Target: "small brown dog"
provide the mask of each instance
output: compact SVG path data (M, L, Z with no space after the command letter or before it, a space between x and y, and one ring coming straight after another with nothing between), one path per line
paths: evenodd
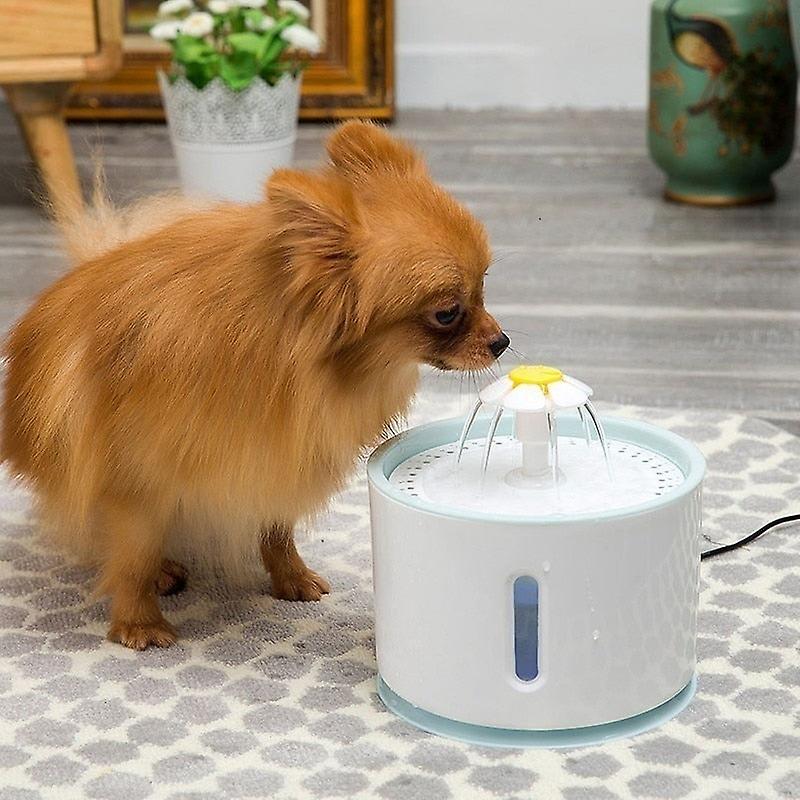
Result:
M121 213L101 207L66 226L67 245L77 265L43 294L12 331L9 341L1 454L15 474L29 481L38 494L43 517L67 551L98 566L100 592L111 596L110 638L134 649L171 644L177 635L160 611L157 596L178 588L186 578L179 564L166 559L175 531L188 524L199 548L212 547L224 557L261 556L277 598L316 601L330 586L303 563L293 543L293 524L319 511L351 472L360 453L406 411L416 387L419 363L460 370L486 368L509 343L483 304L483 278L490 260L484 228L430 178L416 151L374 126L352 122L338 128L327 141L330 164L317 172L277 171L268 182L266 199L253 205L222 204L198 209L184 200L149 202Z

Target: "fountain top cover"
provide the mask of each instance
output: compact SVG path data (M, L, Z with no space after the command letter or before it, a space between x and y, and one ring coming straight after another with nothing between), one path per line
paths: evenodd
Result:
M479 393L481 403L487 405L499 405L505 408L519 412L551 412L558 409L577 408L585 405L593 393L591 387L551 366L541 365L523 365L513 369L506 375L488 386Z
M521 365L482 390L462 429L458 442L426 450L396 467L389 481L405 494L426 499L444 509L478 510L517 515L532 513L539 515L590 514L635 506L653 499L679 486L685 477L681 469L666 456L627 440L606 439L601 422L590 400L593 392L589 386L553 367L542 365ZM493 408L492 415L479 426L487 432L480 440L469 436L483 405ZM506 425L499 436L500 422L505 412L513 414L513 429ZM556 421L557 412L577 412L577 419Z

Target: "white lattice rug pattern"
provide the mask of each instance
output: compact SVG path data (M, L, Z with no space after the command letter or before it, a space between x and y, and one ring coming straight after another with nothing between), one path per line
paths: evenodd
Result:
M175 648L135 653L105 640L104 607L89 600L90 576L35 540L28 495L4 479L0 483L0 800L86 797L101 800L256 798L380 798L384 800L466 800L470 798L600 800L629 797L740 800L800 797L800 527L785 527L748 547L703 564L699 641L699 691L689 708L660 729L626 741L572 751L506 750L474 747L424 734L389 714L376 697L368 507L363 466L349 487L311 527L300 546L309 563L332 581L333 593L317 605L274 601L263 587L245 591L193 574L186 592L164 600L165 611L182 636ZM736 538L775 516L800 509L800 440L764 422L730 414L623 409L626 415L648 419L695 440L708 458L705 504L705 535L720 542ZM454 414L457 401L440 393L423 395L414 414L415 422Z

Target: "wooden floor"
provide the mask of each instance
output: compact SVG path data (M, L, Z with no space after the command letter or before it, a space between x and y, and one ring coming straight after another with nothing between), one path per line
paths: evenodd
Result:
M795 160L777 178L779 201L770 205L719 210L700 209L667 203L661 199L662 177L646 156L644 115L636 112L403 112L393 128L414 141L427 155L433 174L486 222L497 258L486 283L490 307L512 334L514 345L532 361L553 363L593 384L600 399L637 404L739 410L773 420L800 433L800 164ZM65 268L50 229L30 198L32 178L16 128L6 110L0 107L0 329L5 330L36 293ZM90 176L92 150L100 146L114 197L124 199L175 186L176 174L165 129L156 125L76 125L71 129L83 176ZM296 158L299 166L311 166L320 159L326 126L302 125ZM431 381L434 387L453 388L457 378Z

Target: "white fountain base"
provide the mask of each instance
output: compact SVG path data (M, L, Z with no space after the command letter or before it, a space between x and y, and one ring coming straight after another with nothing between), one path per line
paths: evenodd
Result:
M610 484L599 445L586 446L577 417L558 419L561 479L557 488L521 490L505 480L515 464L509 419L502 420L482 490L480 464L488 420L476 420L474 440L456 471L454 462L462 421L453 419L413 429L385 443L371 456L368 467L372 529L377 663L388 705L424 727L439 718L486 738L484 728L519 731L510 739L533 743L542 732L603 726L645 714L679 698L664 708L673 712L690 693L694 672L699 570L700 493L705 461L694 446L672 433L642 423L617 419L604 419L615 478Z

